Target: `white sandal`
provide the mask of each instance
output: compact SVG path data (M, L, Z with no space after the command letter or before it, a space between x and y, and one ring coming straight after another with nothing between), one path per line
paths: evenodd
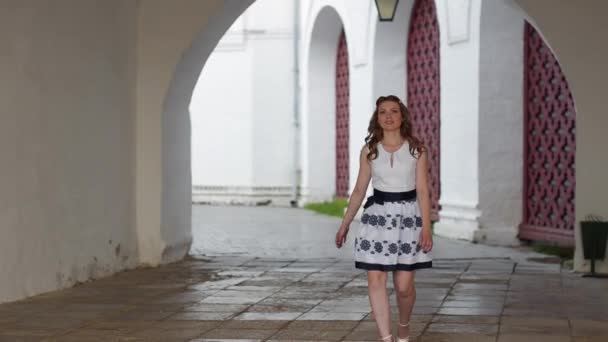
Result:
M390 342L394 342L393 341L392 335L389 335L381 339L381 341L385 341L385 340L390 338Z
M407 337L402 339L402 338L397 337L397 342L409 342L409 336ZM405 324L403 324L399 323L399 326L404 327L405 327L409 326L409 322Z

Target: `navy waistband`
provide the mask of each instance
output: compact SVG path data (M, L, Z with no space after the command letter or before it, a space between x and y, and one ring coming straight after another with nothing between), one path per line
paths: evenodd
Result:
M416 200L416 189L411 190L406 192L386 192L375 189L373 190L373 195L368 198L364 206L365 209L375 203L381 205L385 202L410 201Z

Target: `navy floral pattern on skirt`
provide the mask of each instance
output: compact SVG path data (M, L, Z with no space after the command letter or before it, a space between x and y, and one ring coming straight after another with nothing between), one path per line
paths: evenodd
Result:
M364 208L359 231L355 238L354 245L355 267L361 269L383 271L393 271L397 270L406 271L432 267L432 254L422 250L419 239L422 228L422 218L416 199L387 202L381 204L372 203Z

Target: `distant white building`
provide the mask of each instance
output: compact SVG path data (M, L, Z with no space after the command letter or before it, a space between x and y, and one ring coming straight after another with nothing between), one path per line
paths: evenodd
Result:
M518 238L553 242L565 245L574 245L574 106L567 83L552 52L512 0L400 1L393 22L379 22L374 2L366 0L258 0L233 25L206 63L191 101L193 201L282 205L299 204L348 196L356 181L359 154L376 97L394 93L408 103L419 135L431 149L431 181L436 234L505 245L518 244Z

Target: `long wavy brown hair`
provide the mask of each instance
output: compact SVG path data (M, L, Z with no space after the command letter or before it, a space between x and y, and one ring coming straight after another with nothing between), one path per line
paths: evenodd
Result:
M409 143L409 150L411 155L417 158L425 151L422 141L413 135L411 117L410 113L408 109L396 95L390 95L386 96L380 96L376 101L376 107L370 120L368 128L368 134L365 139L365 142L369 150L367 157L368 161L378 158L378 145L384 137L383 130L378 121L378 109L381 103L388 101L394 102L398 104L400 109L402 121L400 128L400 132L403 139Z

